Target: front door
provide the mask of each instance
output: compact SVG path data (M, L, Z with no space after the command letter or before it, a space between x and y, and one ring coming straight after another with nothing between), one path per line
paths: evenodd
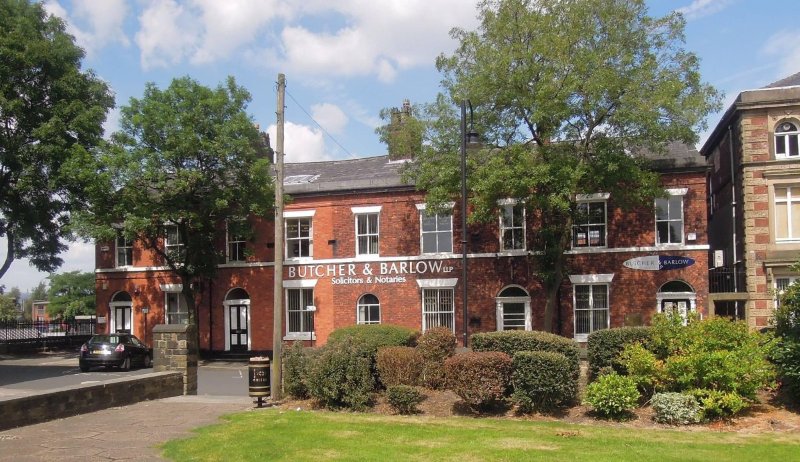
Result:
M525 302L506 302L502 302L502 330L526 330L526 317Z
M114 306L113 333L131 333L131 306Z
M229 332L230 346L230 351L247 351L248 347L247 312L247 305L229 305L228 308Z
M661 311L662 313L679 315L685 322L687 318L687 314L689 311L690 303L690 299L663 299L661 305Z

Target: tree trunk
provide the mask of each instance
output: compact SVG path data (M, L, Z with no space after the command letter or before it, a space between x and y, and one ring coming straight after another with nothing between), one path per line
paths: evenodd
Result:
M15 245L15 241L13 233L9 230L6 231L7 247L7 254L5 260L0 268L0 280L2 278L9 268L15 257L15 253L14 251Z

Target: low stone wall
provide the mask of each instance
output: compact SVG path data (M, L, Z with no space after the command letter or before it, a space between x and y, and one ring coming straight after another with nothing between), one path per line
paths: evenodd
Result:
M32 395L4 400L0 400L0 430L23 426L96 411L112 407L128 405L142 401L184 395L184 378L181 372L154 372L127 378L123 378L92 385L79 385L55 389Z

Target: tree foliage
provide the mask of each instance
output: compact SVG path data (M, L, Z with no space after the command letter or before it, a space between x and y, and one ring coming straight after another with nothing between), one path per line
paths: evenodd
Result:
M20 314L17 308L18 306L18 298L14 294L10 293L7 294L0 292L0 322L17 320Z
M535 248L541 277L548 292L544 329L551 330L556 294L565 270L563 252L569 245L573 219L577 216L576 194L608 192L619 207L651 205L654 197L663 194L657 175L650 170L640 151L661 152L671 141L694 142L707 114L719 106L719 96L713 88L701 82L696 55L682 49L684 21L678 13L661 18L649 17L644 0L482 0L477 8L480 24L477 30L452 29L451 36L461 44L452 55L440 55L435 65L443 74L443 93L419 112L426 123L425 147L407 173L420 189L426 191L428 205L436 210L459 193L460 118L454 104L468 99L474 108L474 129L484 137L485 148L469 152L468 164L471 222L496 220L497 200L511 197L523 201L529 216L537 221L536 233L530 233L529 248Z
M73 320L76 315L92 315L96 312L95 289L95 275L91 272L72 271L58 274L52 274L48 277L50 283L47 295L49 302L47 308L48 314L51 319Z
M81 219L83 234L100 239L112 239L119 234L154 252L178 278L189 309L189 323L195 324L195 297L203 283L214 274L221 257L219 242L224 238L226 220L271 213L273 194L269 156L262 136L245 110L251 95L230 76L225 84L211 89L188 77L175 79L164 91L152 83L147 84L142 99L133 98L121 110L120 131L116 132L102 153L104 189L94 196L93 206ZM165 247L167 237L174 245L178 239L181 245Z
M86 197L84 191L94 180L92 150L101 140L103 123L109 108L113 107L113 98L106 84L92 73L81 69L81 63L84 53L67 33L61 20L46 13L41 4L22 0L0 0L0 129L0 235L8 240L6 258L0 265L0 279L15 259L26 258L40 271L54 271L62 262L59 253L66 249L63 239L69 237L70 211L84 206Z

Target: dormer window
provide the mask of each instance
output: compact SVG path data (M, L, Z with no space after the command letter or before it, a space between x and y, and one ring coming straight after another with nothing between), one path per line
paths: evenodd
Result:
M800 130L798 130L798 124L794 122L785 121L778 124L775 129L775 155L776 159L795 158L800 156Z

